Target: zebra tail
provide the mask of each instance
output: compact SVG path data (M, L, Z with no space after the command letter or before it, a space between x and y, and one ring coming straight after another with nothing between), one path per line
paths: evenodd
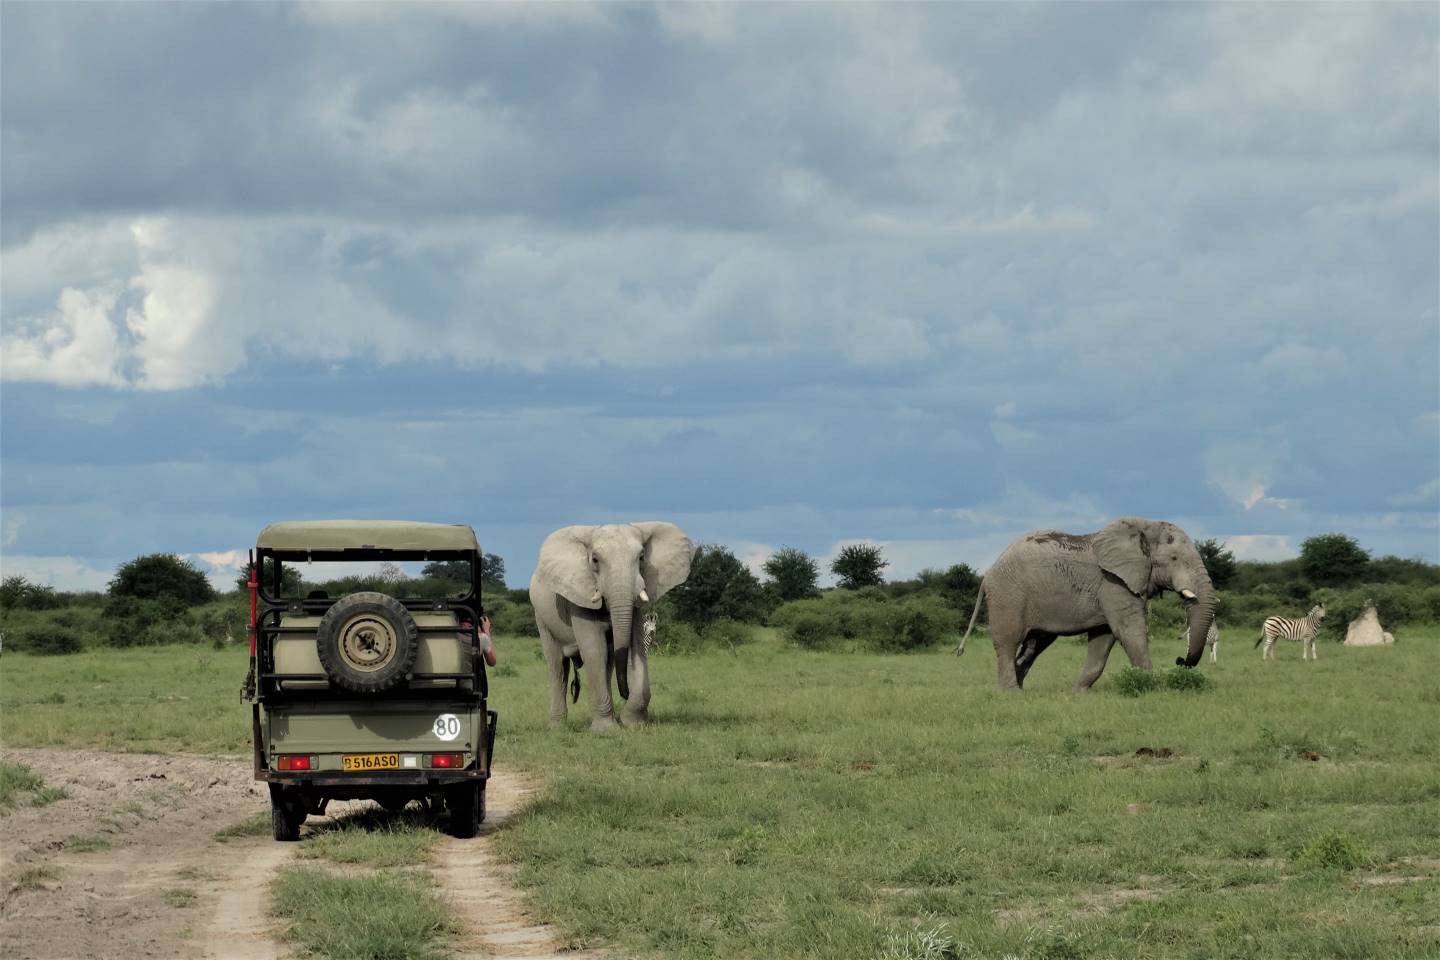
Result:
M963 655L966 642L975 625L980 610L981 604L985 596L985 584L982 578L982 582L977 593L977 597L974 609L965 633L961 638L957 646L956 651L957 656Z

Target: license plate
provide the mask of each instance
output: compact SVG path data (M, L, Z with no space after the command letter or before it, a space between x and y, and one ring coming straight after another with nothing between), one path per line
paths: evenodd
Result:
M380 754L342 755L342 771L361 771L399 769L399 755L395 753Z

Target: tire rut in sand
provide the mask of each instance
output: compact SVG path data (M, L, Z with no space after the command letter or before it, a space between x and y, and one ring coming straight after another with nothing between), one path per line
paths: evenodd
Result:
M523 896L513 883L513 868L498 855L494 833L527 802L537 789L530 780L515 774L495 773L487 785L487 817L478 836L470 841L445 837L437 846L434 872L463 927L456 947L459 960L520 960L597 960L606 955L596 950L570 950L568 942L555 928L536 919L525 908Z

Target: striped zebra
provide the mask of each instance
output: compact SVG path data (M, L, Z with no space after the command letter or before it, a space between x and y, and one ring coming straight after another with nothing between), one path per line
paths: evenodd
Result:
M1318 630L1325 616L1325 606L1321 603L1315 605L1304 619L1293 619L1276 616L1266 619L1263 625L1262 634L1254 646L1258 647L1263 643L1262 659L1275 659L1273 649L1277 639L1298 640L1302 643L1302 659L1318 659L1315 642Z
M655 640L657 631L657 619L653 613L649 613L642 619L641 628L642 636L645 652L649 652Z
M1210 650L1212 663L1217 662L1219 634L1218 624L1213 619L1208 629L1205 641ZM1180 634L1179 639L1184 643L1188 644L1189 636L1188 628Z

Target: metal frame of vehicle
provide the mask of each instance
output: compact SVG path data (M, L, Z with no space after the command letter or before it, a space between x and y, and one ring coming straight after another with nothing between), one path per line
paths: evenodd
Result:
M274 807L286 803L297 813L321 813L330 799L389 799L425 796L432 800L451 795L463 784L477 784L483 819L483 788L489 776L498 714L487 707L488 684L476 626L483 614L480 547L469 526L388 521L313 521L273 524L263 530L250 557L250 670L245 693L252 705L254 779L269 783ZM453 614L454 619L417 617L418 634L457 639L457 623L470 622L469 671L411 671L394 689L362 695L336 686L325 673L278 672L274 644L285 637L317 635L312 626L286 626L285 619L322 617L341 597L286 598L283 594L284 563L324 561L419 561L467 560L472 580L465 596L442 599L395 597L411 614ZM416 717L441 711L467 714L465 748L416 741ZM376 753L375 742L395 735L396 749L414 768L355 772L335 768L342 755ZM339 718L366 732L349 749L339 745L345 738L331 739L325 723ZM309 748L303 736L293 747L278 743L292 722L306 717L312 734ZM278 756L316 755L305 769L279 770ZM436 754L453 758L458 753L465 757L461 768L427 767ZM324 731L325 751L313 749L318 731ZM329 724L343 733L344 722Z

